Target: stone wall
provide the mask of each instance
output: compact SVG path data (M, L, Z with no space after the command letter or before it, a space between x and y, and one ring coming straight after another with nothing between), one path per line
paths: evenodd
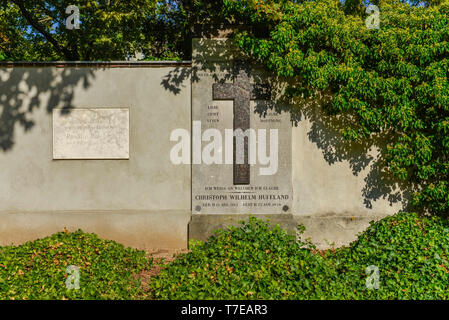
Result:
M395 213L404 208L404 193L390 176L382 174L379 167L380 148L385 147L384 143L360 145L350 144L342 139L341 135L338 131L339 123L323 114L320 104L311 104L303 103L301 118L297 125L293 125L292 136L292 172L293 202L292 209L296 221L306 227L304 237L312 239L317 246L323 248L333 244L337 246L346 245L356 239L357 234L369 226L369 222Z
M169 157L171 147L170 134L174 128L190 129L190 64L135 64L115 63L99 65L89 64L76 65L55 63L47 65L0 67L0 131L0 212L0 245L18 243L49 235L66 227L70 230L81 229L86 232L94 232L102 237L116 240L124 244L142 248L185 248L187 244L187 225L190 218L191 172L190 167L173 165ZM56 108L70 112L70 108L130 108L129 160L53 160L52 135L52 111ZM179 75L175 80L169 77L173 74ZM176 81L176 87L172 87L172 80Z
M68 63L6 64L0 65L0 232L0 245L15 244L45 236L64 229L94 232L100 236L139 248L187 248L188 226L192 214L191 193L192 178L190 165L173 165L170 160L170 151L174 144L170 139L171 130L182 128L191 131L192 116L191 99L191 67L189 63ZM348 243L373 220L392 214L402 208L403 196L397 185L382 174L376 165L379 154L375 146L349 145L342 140L338 132L338 124L321 113L319 103L298 102L301 110L298 123L292 122L291 179L293 195L291 211L296 222L306 225L305 237L309 237L322 248L331 243L343 245ZM52 112L55 108L69 113L71 108L129 108L129 159L113 160L53 160Z

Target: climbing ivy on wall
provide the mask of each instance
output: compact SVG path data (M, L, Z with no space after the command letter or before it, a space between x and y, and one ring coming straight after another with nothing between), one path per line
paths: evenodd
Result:
M416 6L394 1L382 1L378 2L380 22L379 29L368 28L365 23L366 15L347 15L338 0L316 0L299 3L295 1L231 1L224 1L227 9L246 16L255 23L266 25L269 29L268 37L260 37L248 31L240 31L235 38L238 47L280 77L293 79L285 93L287 97L298 98L310 97L322 92L330 92L332 97L323 107L330 114L339 115L345 125L341 132L346 139L356 141L368 140L383 136L388 138L384 159L384 169L413 186L415 192L410 203L419 211L446 216L449 208L449 87L448 81L449 65L449 0L436 5Z

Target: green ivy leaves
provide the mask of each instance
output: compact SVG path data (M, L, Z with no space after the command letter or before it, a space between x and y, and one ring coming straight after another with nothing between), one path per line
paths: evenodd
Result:
M448 165L449 140L446 136L449 104L449 18L449 2L444 0L441 4L423 8L390 1L379 2L381 25L378 30L365 28L363 17L346 15L337 0L316 0L299 3L290 1L271 2L243 1L244 12L258 22L271 27L269 39L260 39L248 32L241 32L236 37L236 42L240 49L250 55L280 77L294 78L294 84L286 92L292 97L309 97L311 92L332 91L333 99L326 109L329 113L345 118L347 127L342 130L343 136L350 140L364 140L385 135L389 144L385 153L385 169L398 178L410 181L416 191L413 202L415 209L445 216L449 211L449 190L439 187L435 193L435 186L449 180L447 169ZM265 14L275 7L280 12L276 15Z
M148 261L145 256L146 252L124 247L116 242L99 239L96 235L79 231L72 233L60 232L49 237L17 246L0 247L0 299L129 299L136 298L141 292L140 283L133 275L149 267L152 261ZM66 268L71 265L78 266L80 273L80 289L67 289L65 283L67 277Z
M151 297L162 299L449 299L449 243L447 222L437 217L429 218L421 217L414 213L400 213L375 222L348 247L326 250L317 250L310 243L298 241L277 226L271 230L267 223L253 217L247 222L225 231L219 231L208 242L195 245L190 253L182 255L168 265L151 283ZM379 289L371 290L366 287L367 274L365 269L369 266L375 266L379 271Z

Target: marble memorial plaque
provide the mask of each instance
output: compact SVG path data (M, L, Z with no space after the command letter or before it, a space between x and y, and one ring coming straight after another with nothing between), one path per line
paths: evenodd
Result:
M90 108L88 109L71 109L67 110L57 109L53 109L53 159L129 159L129 109L125 108Z
M263 71L238 56L231 46L232 40L224 39L193 39L192 110L192 151L193 155L192 176L192 214L282 214L291 213L292 190L291 181L291 128L290 113L278 113L268 108L265 116L261 116L257 111L261 106L276 103L272 97L270 81ZM248 137L240 141L240 148L235 135L237 129L252 135L254 143L250 145ZM238 148L243 151L243 159L237 160ZM226 135L231 131L230 138Z

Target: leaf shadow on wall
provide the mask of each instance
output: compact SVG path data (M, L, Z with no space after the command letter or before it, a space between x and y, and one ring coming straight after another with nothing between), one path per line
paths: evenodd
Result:
M233 73L233 60L239 53L233 49L230 42L226 43L219 41L212 42L202 43L211 39L198 39L198 43L197 46L202 46L200 51L194 51L194 59L191 67L176 67L167 73L161 82L162 87L176 95L180 93L182 87L185 81L189 79L193 83L199 81L202 73L207 72L211 74L214 81L217 82L232 82L235 76ZM202 34L208 38L218 36L217 30L215 30ZM217 65L214 61L220 60L220 69L218 69ZM228 63L225 62L229 59ZM193 49L195 50L195 45Z
M409 209L409 200L415 188L410 182L396 178L389 173L384 159L388 143L394 139L389 132L374 135L362 141L353 141L345 139L342 134L344 128L354 128L357 124L353 121L357 118L350 115L332 115L325 107L331 102L332 94L328 92L317 93L314 98L291 98L285 94L285 88L295 80L280 79L271 75L270 79L273 101L268 104L258 103L256 111L260 116L264 117L269 109L278 112L290 112L292 126L298 126L303 122L308 122L308 128L307 137L310 142L314 143L321 152L325 161L331 166L337 163L347 162L354 176L363 176L364 185L362 189L363 205L372 210L374 202L380 199L387 200L390 206L398 203L401 210Z
M22 129L26 132L30 132L36 124L33 114L38 108L45 107L48 114L51 116L53 108L61 108L61 112L68 114L73 107L72 102L74 98L75 87L81 84L85 90L89 87L94 76L92 69L68 67L63 68L47 67L9 67L0 69L0 150L6 152L12 150L16 142L16 130Z
M363 205L372 210L374 202L380 199L386 199L390 205L397 204L404 210L408 208L409 200L414 188L410 182L400 180L395 178L386 171L385 156L386 147L391 138L387 133L372 137L368 140L359 142L345 140L341 133L342 129L351 125L349 118L327 114L325 106L331 99L331 94L321 93L314 99L292 99L285 94L285 88L295 80L288 80L261 71L257 64L251 61L251 57L243 56L220 45L213 46L210 42L201 48L201 52L196 52L194 62L191 68L181 67L172 69L164 78L160 85L177 95L180 91L182 83L190 77L192 83L198 82L200 74L207 71L215 82L233 82L234 76L232 59L246 59L252 66L252 70L260 70L251 74L254 83L269 83L271 88L271 103L255 100L255 111L261 117L265 117L270 110L278 113L289 112L291 116L292 126L298 126L301 122L308 121L310 125L310 129L307 134L309 141L315 144L322 153L324 160L331 166L337 163L347 162L354 176L364 175L364 185L362 189ZM219 57L220 62L229 56L229 63L220 63L220 71L211 57ZM220 72L220 76L214 74Z

